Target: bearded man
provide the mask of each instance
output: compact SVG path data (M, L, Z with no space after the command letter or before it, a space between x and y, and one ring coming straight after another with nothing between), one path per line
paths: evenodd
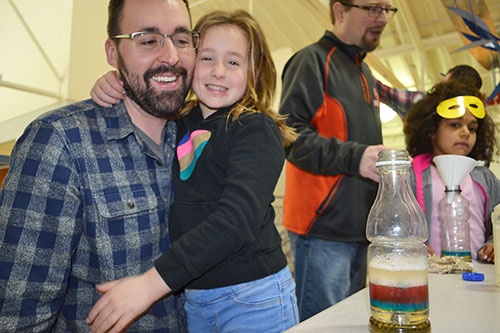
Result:
M0 326L6 331L88 332L87 315L100 296L94 286L104 282L141 274L153 266L153 261L169 247L168 219L173 193L171 164L174 156L176 127L173 120L182 106L190 85L194 66L198 35L191 31L191 21L187 0L111 0L109 6L108 39L105 45L108 63L117 68L123 80L127 95L123 102L109 108L101 108L89 99L44 114L30 124L13 149L9 170L0 193ZM172 295L158 302L127 331L134 332L182 332L187 330L182 296Z

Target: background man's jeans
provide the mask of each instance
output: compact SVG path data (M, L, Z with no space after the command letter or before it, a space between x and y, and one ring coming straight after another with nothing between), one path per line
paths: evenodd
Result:
M307 319L365 287L366 285L367 265L366 260L368 244L358 243L336 242L313 237L303 236L289 232L290 246L295 259L295 276L297 297L300 321Z

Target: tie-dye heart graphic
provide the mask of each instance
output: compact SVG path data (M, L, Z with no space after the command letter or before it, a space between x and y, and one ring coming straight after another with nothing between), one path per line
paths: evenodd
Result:
M177 147L177 157L179 161L180 167L180 179L185 180L189 179L195 167L196 163L208 141L210 139L211 133L206 130L197 130L191 133L187 132L186 134L179 143Z

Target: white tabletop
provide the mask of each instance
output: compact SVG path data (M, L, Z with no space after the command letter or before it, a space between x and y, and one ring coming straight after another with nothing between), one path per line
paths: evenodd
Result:
M441 275L429 272L429 305L431 328L432 332L472 332L476 333L489 332L500 332L500 288L495 285L495 265L474 263L474 268L479 272L485 274L485 280L480 282L472 282L464 281L461 274L449 274ZM357 332L367 333L370 314L370 308L368 288L362 290L287 331L288 332L340 332L344 333Z

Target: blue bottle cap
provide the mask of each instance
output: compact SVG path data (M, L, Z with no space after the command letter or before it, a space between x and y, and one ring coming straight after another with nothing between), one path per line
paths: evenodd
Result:
M484 274L480 273L470 272L465 272L467 273L463 273L462 276L463 280L468 281L483 281L484 279Z

